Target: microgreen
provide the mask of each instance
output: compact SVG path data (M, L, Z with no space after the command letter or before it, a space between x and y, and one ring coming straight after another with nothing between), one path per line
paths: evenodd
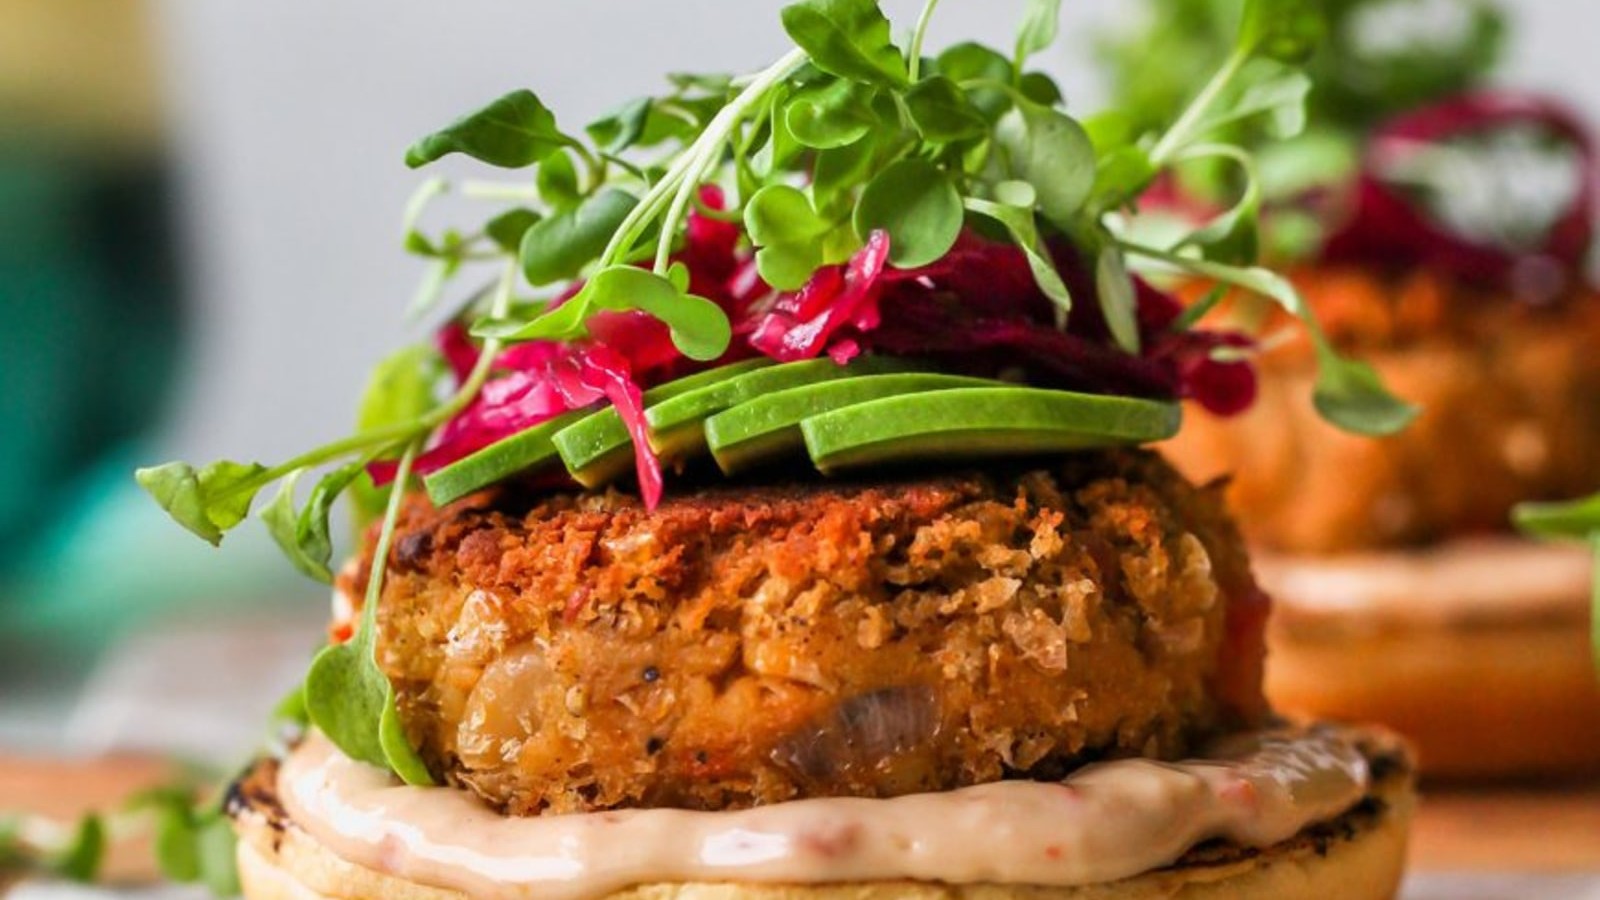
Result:
M962 197L946 173L923 159L904 159L881 170L864 189L854 213L853 223L857 236L863 240L874 231L883 230L889 235L890 262L900 268L914 268L928 264L944 256L957 240L963 221Z
M1517 527L1529 534L1548 539L1583 539L1589 542L1594 558L1594 578L1591 599L1591 637L1593 658L1596 666L1600 669L1600 493L1588 497L1564 502L1523 503L1514 508L1512 518Z
M806 52L813 64L824 71L852 81L892 88L902 88L910 81L906 61L890 39L891 25L874 0L807 0L784 8L782 15L783 26L795 43Z
M167 878L182 883L199 883L220 897L237 895L239 888L235 859L236 837L220 796L196 803L193 790L186 787L165 787L146 792L133 800L129 807L135 811L146 811L155 818L154 851L158 866Z
M396 716L394 687L377 663L377 614L392 536L399 516L403 491L396 489L391 494L376 547L359 624L349 641L325 647L314 659L304 684L304 701L309 720L350 758L390 769L409 784L432 784L432 778L401 730ZM395 482L400 487L407 484L418 447L413 443L402 456Z
M619 226L636 207L639 199L621 189L607 189L581 201L575 206L544 219L528 228L520 244L520 259L524 276L530 285L543 286L573 279L604 249Z
M91 812L69 826L38 817L13 814L0 815L0 883L10 874L42 873L79 882L92 882L98 874L105 855L107 840L105 821L101 815Z
M428 164L448 154L461 153L486 163L505 168L521 168L538 162L576 141L557 129L555 116L530 90L518 90L502 96L481 109L418 141L406 151L405 163L413 168Z
M212 794L197 803L199 792L188 777L134 795L118 809L86 813L70 825L32 815L0 816L0 879L11 873L42 873L81 882L94 882L99 875L114 834L124 839L145 833L151 836L155 861L165 877L177 882L202 884L218 897L235 896L240 891L234 863L235 837L231 822L223 810L221 794Z
M1345 357L1332 347L1302 297L1287 278L1260 267L1238 267L1125 242L1121 244L1135 263L1155 261L1159 272L1166 266L1221 284L1238 287L1278 303L1283 309L1300 319L1313 343L1319 368L1312 401L1321 415L1336 426L1353 433L1377 436L1392 434L1406 427L1418 415L1418 408L1391 395L1369 364Z

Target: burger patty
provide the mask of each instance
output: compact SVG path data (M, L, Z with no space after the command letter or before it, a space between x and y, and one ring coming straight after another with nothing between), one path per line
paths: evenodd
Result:
M1229 596L1256 595L1243 551L1214 490L1196 489L1152 453L1131 451L1080 454L1043 469L941 475L883 482L721 486L669 497L653 513L619 492L530 498L499 488L437 510L414 497L399 522L378 616L380 664L396 685L401 719L433 773L516 815L645 806L720 809L812 796L889 796L1017 777L1055 778L1085 761L1112 756L1175 757L1198 738L1258 708L1257 679L1229 674L1218 658L1228 627ZM370 556L345 576L342 588L354 597L370 563Z
M1422 408L1416 423L1398 435L1378 440L1343 433L1320 418L1310 400L1317 365L1305 342L1283 344L1261 357L1261 393L1253 409L1233 420L1193 414L1168 449L1177 466L1194 478L1231 477L1230 499L1251 542L1286 553L1333 553L1417 546L1458 535L1506 530L1511 507L1522 500L1572 498L1600 487L1594 460L1600 457L1600 343L1600 298L1584 294L1544 309L1485 295L1426 272L1391 280L1358 269L1321 269L1295 278L1338 344L1374 366L1394 393Z

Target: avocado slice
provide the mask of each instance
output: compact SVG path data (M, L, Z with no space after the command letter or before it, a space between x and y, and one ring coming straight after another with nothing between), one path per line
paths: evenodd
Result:
M897 461L1020 455L1157 441L1175 435L1181 420L1181 408L1177 403L1016 386L953 389L900 395L869 401L805 419L800 425L807 449L816 467L826 473L848 468Z
M630 434L614 405L590 413L557 432L552 439L556 449L572 477L584 486L595 487L611 482L629 470L634 458ZM645 391L641 399L646 409L677 396L773 365L771 359L759 358L729 364L673 380ZM670 454L658 452L665 460Z
M588 415L593 411L587 409L566 412L466 456L425 476L422 481L430 500L438 507L516 474L535 471L557 462L558 454L552 439L557 432Z
M862 356L842 366L826 358L799 361L772 366L671 398L646 409L646 420L650 427L652 448L659 454L682 458L705 451L704 421L709 417L744 402L772 393L810 384L859 376L916 371L924 366L917 361L896 357Z
M910 393L962 387L1000 386L1004 383L988 379L932 373L907 373L859 376L810 384L756 397L707 418L704 428L709 449L724 473L731 475L789 452L804 450L804 439L800 426L801 421L819 414L880 398Z

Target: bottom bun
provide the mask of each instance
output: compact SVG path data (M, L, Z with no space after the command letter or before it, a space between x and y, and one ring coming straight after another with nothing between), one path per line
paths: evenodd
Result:
M1385 742L1371 761L1374 783L1368 796L1338 818L1309 827L1287 841L1259 850L1216 840L1195 847L1170 866L1112 882L1070 887L998 884L957 885L906 881L832 884L682 883L643 884L607 895L607 900L1064 900L1293 900L1338 897L1348 900L1383 900L1394 896L1402 876L1408 827L1414 800L1410 767L1404 755ZM276 765L263 761L236 784L228 805L240 836L238 860L244 895L251 900L462 900L466 894L406 880L348 862L320 844L288 818L276 797Z
M1423 777L1448 779L1576 776L1600 771L1600 681L1596 681L1589 623L1590 562L1587 549L1498 538L1462 540L1421 551L1398 551L1334 559L1264 558L1258 564L1263 584L1274 597L1274 615L1269 625L1265 690L1274 709L1308 718L1379 723L1400 733L1414 746Z

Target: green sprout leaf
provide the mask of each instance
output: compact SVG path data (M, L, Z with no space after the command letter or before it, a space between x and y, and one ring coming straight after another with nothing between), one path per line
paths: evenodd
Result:
M1585 538L1600 532L1600 493L1585 498L1562 502L1520 503L1513 512L1513 521L1518 528L1532 535L1550 538Z
M969 210L992 219L1006 228L1013 240L1024 253L1036 284L1065 314L1070 313L1073 298L1045 249L1039 236L1033 208L1034 194L1030 186L1023 185L1028 188L1024 196L1014 196L1006 199L1028 201L1014 205L968 197L964 203Z
M1096 173L1094 149L1083 127L1072 118L1056 110L1019 98L1014 103L1014 108L999 120L994 138L1008 161L1012 177L1031 183L1037 192L1040 211L1053 223L1066 227L1083 207L1095 185Z
M1324 419L1346 431L1369 436L1384 436L1398 432L1412 422L1419 412L1418 408L1397 398L1389 392L1372 366L1342 356L1331 346L1311 310L1288 279L1263 268L1232 266L1124 242L1122 247L1131 253L1217 282L1242 288L1274 301L1302 322L1314 346L1318 363L1318 373L1313 392L1313 403Z
M583 334L583 323L593 311L640 309L667 324L674 344L685 356L697 360L713 360L724 354L731 339L731 326L720 306L705 298L687 293L687 269L678 263L665 276L634 266L613 266L596 272L575 295L552 312L530 322L499 322L491 320L476 324L472 332L479 337L509 341L569 339Z
M1123 254L1115 244L1108 241L1100 250L1097 256L1095 268L1096 287L1100 308L1109 329L1118 346L1130 354L1137 354L1141 348L1137 318L1137 299L1133 282L1125 266Z
M756 260L759 273L767 283L780 290L798 290L824 261L823 241L835 225L818 215L802 190L783 184L774 184L761 189L745 205L744 222L751 240L758 248Z
M361 618L353 636L346 643L329 645L316 656L306 677L304 692L306 711L311 722L350 758L395 771L407 784L433 784L426 767L402 733L397 737L398 725L393 722L395 701L394 687L377 663L376 653L377 612L388 561L389 550L400 511L404 485L408 483L418 444L413 443L402 456L375 550Z
M1320 0L1247 0L1238 37L1238 49L1247 54L1294 64L1302 63L1311 55L1326 30Z
M1221 160L1232 163L1241 173L1242 191L1238 201L1191 233L1176 245L1175 249L1191 246L1201 247L1206 258L1225 263L1243 265L1255 261L1258 251L1258 226L1262 195L1253 160L1248 154L1231 145L1198 145L1187 150L1180 161Z
M1019 72L1028 58L1046 49L1054 43L1058 33L1060 13L1060 0L1030 0L1019 28L1013 62Z
M585 130L592 142L604 152L612 154L621 153L636 144L644 134L652 108L652 101L648 98L637 98L626 103L586 126Z
M262 477L268 470L259 464L247 464L220 460L197 471L187 463L175 462L137 470L135 476L138 482L175 521L213 545L219 544L224 533L236 526L246 517L254 496L266 482Z
M524 276L533 286L544 286L576 278L587 265L599 257L618 228L638 203L637 198L623 190L607 187L576 207L541 220L526 231L520 249L520 260Z
M913 124L925 140L937 143L946 143L980 136L989 132L989 123L983 114L961 90L948 78L936 75L922 79L905 94L906 107Z
M332 583L332 546L329 521L334 503L355 478L363 474L368 459L363 458L330 471L316 485L303 508L297 514L294 508L294 493L297 481L305 470L298 470L285 478L274 501L259 516L284 554L303 574L323 583Z
M576 207L583 198L576 169L568 152L560 151L550 155L540 164L536 173L536 184L540 197L551 210L562 211Z
M523 89L506 94L479 110L459 119L445 128L419 140L406 151L406 165L414 169L453 153L461 153L491 165L506 168L521 168L540 162L561 148L576 143L557 128L554 114L530 91Z
M153 789L138 796L129 805L130 811L146 810L154 816L154 853L158 867L167 878L180 883L201 883L218 897L235 896L239 891L235 860L236 841L231 822L223 808L220 796L197 806L194 799L194 791L187 787L174 786Z
M910 80L903 55L890 38L890 23L873 0L803 0L783 8L781 15L783 26L794 42L808 54L812 63L821 70L840 77L882 87L903 88Z
M877 174L862 192L854 214L853 223L857 236L863 240L874 231L882 229L889 234L889 260L897 268L908 269L929 264L944 256L957 241L963 222L962 197L947 175L931 163L920 159L906 159L892 164Z
M429 346L412 345L393 352L378 363L371 372L361 395L356 422L357 432L376 432L418 421L439 407L438 390L448 370L438 351ZM375 487L363 473L355 478L350 487L356 528L360 528L383 513L389 490Z
M816 149L831 149L852 144L864 137L879 121L872 107L873 90L858 83L840 79L821 88L802 93L789 102L783 118L789 133L802 145Z
M1015 69L1006 57L990 48L973 42L964 42L949 47L937 57L935 65L937 73L960 85L972 85L969 97L975 108L992 124L1011 106L1011 94L1002 86L1011 84L1015 77Z
M47 863L50 870L66 878L83 883L93 882L99 871L105 855L107 842L104 823L99 815L87 815L79 822L73 836L66 846L51 856Z
M524 207L515 207L497 215L485 225L485 233L503 252L514 253L518 251L527 231L541 220L540 213Z

